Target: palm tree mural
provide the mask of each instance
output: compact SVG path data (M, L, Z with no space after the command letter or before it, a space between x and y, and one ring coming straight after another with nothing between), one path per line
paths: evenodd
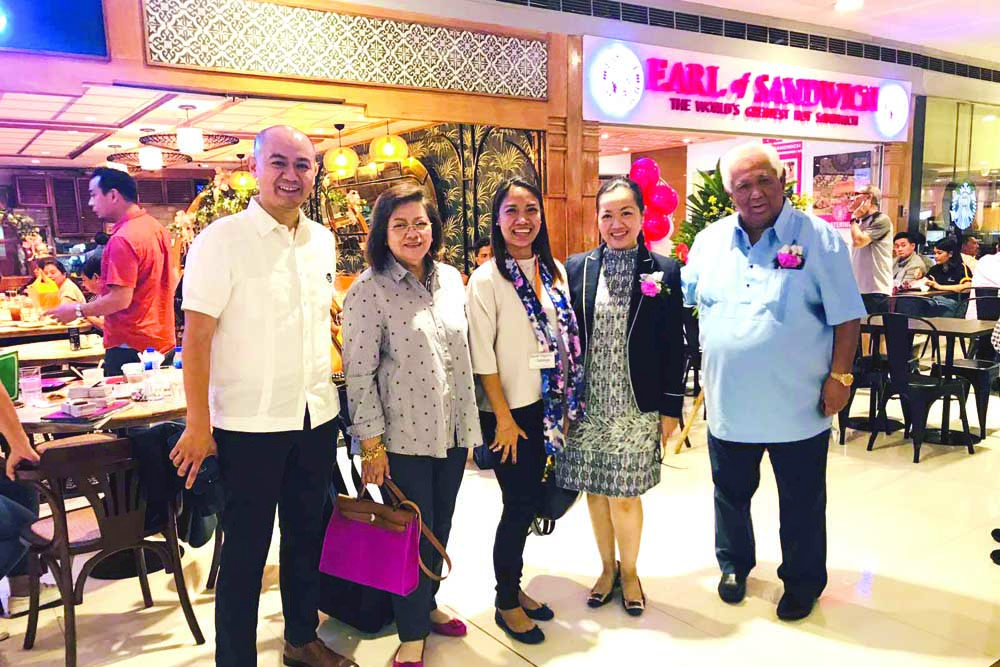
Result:
M477 239L489 235L492 197L500 184L507 178L519 176L543 186L543 166L539 157L544 136L542 132L466 124L443 124L404 134L412 156L422 163L433 182L440 214L444 225L442 260L467 273L475 266L468 250ZM356 252L338 257L338 269L360 271L364 268L363 253Z

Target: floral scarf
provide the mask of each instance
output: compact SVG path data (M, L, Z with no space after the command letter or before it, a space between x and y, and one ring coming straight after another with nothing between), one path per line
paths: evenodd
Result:
M553 277L547 267L536 258L536 264L543 288L548 294L556 310L559 325L558 330L562 345L558 341L532 285L525 277L515 259L509 256L506 260L506 267L511 275L513 284L524 306L541 349L555 353L555 367L541 370L544 411L544 435L546 451L550 455L562 449L565 443L563 430L564 418L576 421L583 417L584 375L581 359L582 351L578 326L574 313L564 293L553 287ZM562 354L563 348L569 355L566 365L569 378L564 377Z

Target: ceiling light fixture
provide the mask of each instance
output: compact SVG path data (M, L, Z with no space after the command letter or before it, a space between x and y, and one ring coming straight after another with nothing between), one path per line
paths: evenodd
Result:
M332 175L339 180L352 177L356 174L360 161L359 157L353 149L342 147L341 131L346 127L344 123L338 123L333 126L338 132L338 148L326 152L323 159L324 167L328 173Z
M605 132L600 135L600 139L602 140L606 140L609 139L609 134Z
M409 150L406 142L399 135L390 135L389 122L387 119L386 124L386 135L377 138L370 143L369 153L372 159L376 162L400 162L406 158Z
M682 139L682 140L684 144L689 144L693 142L693 139L686 137Z
M836 0L834 6L835 11L842 13L847 13L857 11L863 8L864 4L864 0Z
M33 164L40 164L40 160L38 159L32 159L31 162Z
M990 114L982 117L982 121L987 122L991 122L996 121L998 115Z
M139 139L140 143L147 146L154 146L168 150L178 150L182 153L189 154L195 154L213 150L223 147L238 144L240 139L233 135L218 133L204 133L202 129L188 126L190 111L197 108L193 105L186 104L178 107L185 111L187 120L184 125L177 127L175 132L150 134ZM153 128L140 128L140 132L154 132Z
M628 153L630 149L628 148L630 147L623 147L622 150L624 153Z
M114 153L108 156L106 160L147 170L157 170L167 167L191 162L192 158L188 155L172 151L161 151L158 147L144 146L137 151Z

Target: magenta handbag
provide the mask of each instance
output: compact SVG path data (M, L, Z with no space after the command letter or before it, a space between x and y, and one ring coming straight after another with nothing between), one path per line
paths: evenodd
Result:
M436 582L447 578L435 574L426 567L419 555L419 542L421 533L442 556L450 574L452 563L443 546L423 523L419 508L416 504L408 500L391 480L385 479L387 505L373 500L339 494L326 531L319 568L325 574L401 596L407 596L417 588L421 571Z

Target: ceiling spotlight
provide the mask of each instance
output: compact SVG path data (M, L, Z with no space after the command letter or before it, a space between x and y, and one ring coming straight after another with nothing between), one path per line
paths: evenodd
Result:
M42 151L41 154L46 156L51 154L51 152L49 151Z
M609 134L605 132L600 135L600 139L602 140L606 140L609 138Z
M38 159L32 159L31 162L33 164L40 164L40 160Z
M834 6L835 11L842 13L847 13L857 11L863 8L864 4L864 0L836 0Z
M682 139L682 140L684 144L689 144L693 142L693 139L686 137Z
M987 122L992 122L996 120L997 116L994 114L990 114L982 117L982 121Z
M626 153L629 152L629 147L624 147L623 146L622 151Z

